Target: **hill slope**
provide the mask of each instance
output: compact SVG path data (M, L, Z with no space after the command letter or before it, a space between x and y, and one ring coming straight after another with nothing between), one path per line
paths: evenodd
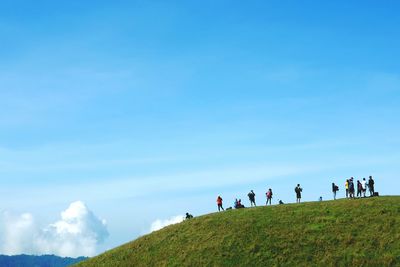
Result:
M355 200L344 200L241 209L206 215L175 225L170 226L80 263L78 266L201 266L306 266L314 265L343 266L400 266L400 197L381 197Z

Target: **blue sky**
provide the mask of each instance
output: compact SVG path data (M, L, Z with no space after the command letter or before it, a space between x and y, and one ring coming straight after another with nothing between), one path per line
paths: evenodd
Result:
M249 3L238 1L71 1L1 1L0 6L0 159L0 209L17 213L30 212L43 224L51 223L71 202L79 200L87 204L98 216L107 220L109 236L106 242L98 248L99 252L130 240L146 232L154 220L168 218L188 211L197 215L216 211L215 199L220 193L229 206L236 196L245 199L248 191L254 189L261 204L266 188L273 187L276 200L295 201L293 189L298 182L304 186L304 200L314 201L320 196L331 198L331 182L342 185L347 177L376 177L376 188L382 194L399 194L400 149L400 70L399 3L395 1L256 1Z

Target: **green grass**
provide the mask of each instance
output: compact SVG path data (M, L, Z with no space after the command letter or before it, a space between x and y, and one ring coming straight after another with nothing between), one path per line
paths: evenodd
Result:
M80 267L89 266L400 266L400 196L350 200L343 200L251 208L221 212L198 217L182 223L170 226L104 253L79 264Z

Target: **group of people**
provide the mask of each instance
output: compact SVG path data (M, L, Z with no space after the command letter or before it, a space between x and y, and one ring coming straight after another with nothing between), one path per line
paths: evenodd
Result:
M352 178L346 180L345 185L345 190L346 198L352 198L359 197L357 198L366 197L367 187L369 190L370 196L374 196L375 194L375 182L371 175L369 178L368 183L365 177L361 181L357 179L357 183L354 182L354 177L350 177ZM339 187L334 183L332 183L332 190L334 198L335 200L336 198L337 191L339 191Z
M248 194L248 196L250 203L251 207L256 207L256 203L255 198L256 195L252 189ZM272 205L272 199L273 193L271 188L270 187L266 193L266 205ZM220 195L217 198L217 203L218 211L225 210L223 207L223 200ZM238 199L236 198L233 206L236 209L243 208L246 207L242 204L241 199ZM280 199L279 204L283 204L283 203ZM232 207L230 207L226 209L232 209Z
M357 181L357 185L355 185L354 178L347 179L345 183L346 194L346 198L366 197L367 187L369 190L370 196L374 196L376 195L374 187L375 182L371 175L367 183L366 178ZM301 202L302 193L303 189L298 183L294 190L296 194L296 204ZM251 207L256 207L256 203L255 198L256 195L252 189L248 194L249 199ZM271 188L269 188L266 193L266 205L272 205L272 199L273 193ZM223 199L218 195L217 200L218 211L225 210L223 207ZM245 208L241 201L241 199L235 199L234 208L238 209L241 208ZM338 190L339 192L339 187L334 183L332 183L332 190L335 201L336 197ZM283 204L282 200L279 200L279 204ZM322 197L320 197L319 201L322 201ZM233 209L230 207L226 209ZM355 191L357 193L355 196Z

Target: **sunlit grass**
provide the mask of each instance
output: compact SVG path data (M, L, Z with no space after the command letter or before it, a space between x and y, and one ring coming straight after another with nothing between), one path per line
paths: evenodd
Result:
M380 197L376 198L349 200L343 200L240 209L206 215L175 225L170 226L107 252L78 265L81 266L400 266L400 197Z

